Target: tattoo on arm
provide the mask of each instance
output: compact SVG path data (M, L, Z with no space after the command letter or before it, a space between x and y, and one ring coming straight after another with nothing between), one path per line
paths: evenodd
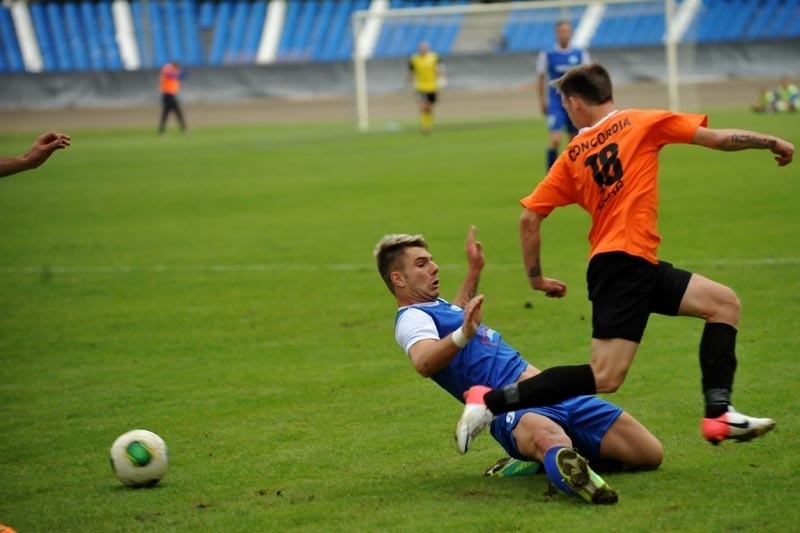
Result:
M735 144L746 145L747 147L764 148L771 148L776 144L776 140L762 137L758 137L754 135L740 135L735 133L731 135L730 141Z
M528 277L531 278L535 278L541 275L541 269L539 265L534 265L532 266L531 266L528 272Z

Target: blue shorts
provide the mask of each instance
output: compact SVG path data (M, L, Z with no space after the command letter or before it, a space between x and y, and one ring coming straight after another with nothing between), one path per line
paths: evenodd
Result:
M566 128L567 131L571 134L575 134L579 131L572 123L566 111L563 106L559 104L559 105L550 106L548 109L548 127L549 131L560 131Z
M594 396L578 396L550 406L523 409L510 412L495 418L491 426L491 434L510 456L519 459L528 460L532 458L524 456L519 452L513 432L522 416L530 412L544 416L560 425L571 440L574 448L591 461L599 458L601 440L611 426L624 411L620 408Z

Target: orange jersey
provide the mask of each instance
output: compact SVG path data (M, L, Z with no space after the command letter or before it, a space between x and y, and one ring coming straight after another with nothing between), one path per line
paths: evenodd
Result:
M167 63L162 68L160 72L160 89L162 94L167 94L176 95L180 90L180 71L176 66L171 63Z
M592 223L589 238L591 248L590 257L603 252L621 251L658 264L657 249L661 240L657 226L658 190L657 180L659 151L666 144L691 142L698 128L707 124L707 115L675 113L669 111L628 109L613 112L592 127L582 129L563 152L544 179L531 194L520 201L523 206L543 216L548 216L554 208L577 203L591 215Z

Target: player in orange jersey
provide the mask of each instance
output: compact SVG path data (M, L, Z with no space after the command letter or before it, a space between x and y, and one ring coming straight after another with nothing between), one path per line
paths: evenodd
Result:
M168 116L170 113L174 112L178 120L181 132L186 132L186 125L180 105L177 96L181 88L181 80L186 77L186 72L181 69L179 64L174 62L168 62L161 68L160 75L159 86L162 97L162 111L160 119L158 131L159 135L163 134Z
M658 154L663 145L675 143L695 144L718 150L769 149L780 167L791 163L795 146L785 140L759 133L734 129L709 129L706 116L655 110L615 110L610 74L599 63L572 68L556 83L565 108L579 132L532 194L520 201L524 208L519 224L523 259L530 286L558 299L566 295L567 285L556 279L544 277L540 259L540 225L554 208L576 203L591 214L592 226L589 235L591 250L587 275L588 289L593 308L593 333L590 364L553 367L530 379L482 394L467 405L457 428L458 445L465 450L491 416L525 407L547 405L577 395L614 392L621 386L634 357L651 313L698 317L706 322L700 345L700 360L706 411L700 427L705 438L714 445L725 439L748 440L770 431L776 424L771 419L748 417L732 409L730 396L736 367L735 344L741 304L732 289L706 278L677 268L657 258Z

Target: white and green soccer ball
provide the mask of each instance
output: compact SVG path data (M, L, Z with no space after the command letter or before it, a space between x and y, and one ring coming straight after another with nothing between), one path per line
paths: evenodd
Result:
M118 480L126 486L135 487L148 487L156 484L164 477L169 465L168 451L164 440L156 434L148 430L136 429L120 435L111 446L110 453L111 466Z

